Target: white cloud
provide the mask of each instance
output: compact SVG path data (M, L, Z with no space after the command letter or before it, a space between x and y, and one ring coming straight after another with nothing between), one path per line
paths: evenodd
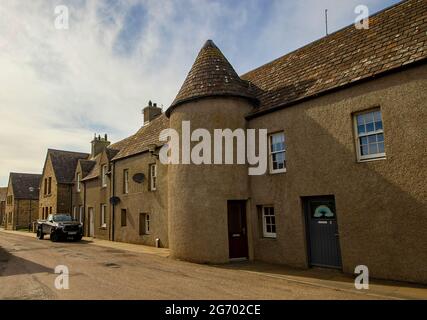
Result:
M70 30L55 30L54 25L54 9L58 2L51 0L1 0L0 6L0 184L6 184L9 171L41 172L47 147L87 152L93 132L108 133L113 142L135 132L142 122L140 110L150 99L167 107L177 93L199 49L207 38L215 39L239 72L247 71L249 67L255 67L319 36L319 25L325 4L336 9L330 23L342 15L350 16L348 6L342 6L343 1L290 1L278 0L270 2L250 0L240 2L199 0L174 1L126 0L120 1L70 0L61 2L69 6L70 18ZM242 53L242 48L251 49ZM359 1L347 0L353 4Z

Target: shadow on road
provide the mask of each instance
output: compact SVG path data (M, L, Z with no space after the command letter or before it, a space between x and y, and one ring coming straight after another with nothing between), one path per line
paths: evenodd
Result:
M224 269L238 270L276 276L282 278L297 281L312 283L316 285L322 285L335 286L344 289L354 289L354 279L356 278L351 275L342 273L340 270L320 268L301 269L280 265L257 262L242 261L223 265L214 265L213 267ZM399 291L403 298L416 298L427 299L427 285L412 283L386 280L376 279L370 279L370 291L376 291L377 294L397 294ZM417 294L412 296L413 292Z
M0 247L0 277L11 276L23 274L32 274L37 273L52 272L52 270L41 265L14 255L5 250L4 248Z

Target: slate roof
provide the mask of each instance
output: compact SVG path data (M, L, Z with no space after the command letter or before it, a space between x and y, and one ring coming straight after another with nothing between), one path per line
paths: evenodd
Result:
M42 175L40 174L13 173L10 173L10 181L12 185L14 196L15 199L35 200L39 200L39 190L40 182Z
M100 170L99 166L102 153L100 153L91 160L94 164L91 169L89 173L81 180L84 181L85 181L93 179L98 178L100 174Z
M55 174L58 183L67 184L72 183L74 179L75 172L77 164L80 159L88 159L90 155L86 153L83 153L66 151L49 149L48 154L51 158L52 164Z
M83 178L87 176L92 170L96 163L96 161L90 160L79 160L80 166L82 170L82 176Z
M212 40L208 40L200 51L190 71L174 101L166 112L167 117L173 108L185 102L199 98L209 96L236 96L248 98L255 101L255 99L249 88L249 84L241 79L228 61Z
M260 106L253 111L254 115L296 102L308 97L365 79L373 77L385 72L425 59L427 55L427 0L408 0L380 12L369 18L369 30L357 30L353 24L347 27L260 67L241 76L242 79L249 81L257 88L257 97L260 101Z
M165 143L159 141L159 135L162 130L169 128L169 119L164 115L166 114L162 114L156 118L149 123L140 128L137 133L133 135L122 141L120 151L111 159L114 161L144 152L148 150L150 145L156 144L161 145Z
M0 188L0 202L5 201L6 201L7 192L8 188L7 187L4 187Z

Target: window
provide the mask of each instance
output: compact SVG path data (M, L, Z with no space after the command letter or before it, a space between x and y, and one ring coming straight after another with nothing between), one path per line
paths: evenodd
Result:
M50 207L49 210L49 214L52 215L52 207Z
M48 179L48 193L50 196L51 192L51 187L52 179L50 176Z
M45 178L44 181L44 195L47 195L47 186L48 182L47 184L47 178Z
M127 225L127 210L125 209L121 209L121 226L124 227Z
M149 235L150 233L150 215L145 213L141 213L140 216L140 235Z
M83 210L83 206L79 206L79 222L82 223L83 223L84 217Z
M378 109L372 111L356 114L354 118L355 120L355 124L357 140L356 144L358 159L360 161L378 158L385 158L384 136L383 125L381 111Z
M276 233L276 227L275 218L274 207L268 207L266 206L262 208L262 218L263 232L263 236L267 238L276 238L277 234Z
M129 173L128 169L125 169L123 172L123 192L124 194L128 194L129 192Z
M102 228L106 228L106 212L107 206L105 204L101 204L101 226Z
M107 165L103 165L102 168L102 187L107 187Z
M157 165L155 164L151 164L149 168L150 172L150 189L151 191L155 191L156 190L157 176Z
M80 192L81 190L81 174L79 173L77 173L77 180L76 178L77 182L77 192Z
M278 173L286 171L285 148L285 139L284 132L278 132L280 133L271 134L269 141L270 163L270 173Z
M73 206L73 219L77 220L77 207L75 206Z

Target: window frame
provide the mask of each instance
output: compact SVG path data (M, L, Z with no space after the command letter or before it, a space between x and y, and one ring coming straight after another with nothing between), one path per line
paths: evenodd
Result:
M378 107L377 107L353 113L353 124L355 139L355 143L357 159L358 162L363 162L375 160L381 160L386 158L385 145L385 138L384 123L383 119L382 110ZM358 129L358 116L376 112L379 111L381 115L381 119L382 129L373 131L374 132L359 134ZM383 134L384 139L383 144L384 142L384 152L380 153L365 155L361 155L361 147L360 138L365 137L373 136L374 135Z
M102 188L108 187L107 186L107 176L108 166L109 165L105 164L103 166L102 164L101 171L101 176L102 176L101 180L101 184Z
M150 184L150 191L156 191L157 189L157 164L155 163L149 165ZM154 176L153 173L153 167L154 169Z
M79 172L78 171L76 179L77 181L76 191L79 192L81 192L81 173Z
M144 226L145 230L144 231L146 235L149 235L150 233L150 214L145 214L144 221Z
M105 204L101 204L101 208L100 212L101 210L100 222L100 226L101 228L105 228L107 227L106 218L107 205Z
M277 131L268 134L268 147L269 167L269 173L271 174L275 174L284 173L287 171L286 166L286 139L285 132L283 131ZM280 151L277 151L273 152L272 149L272 137L279 134L283 135L284 140L284 149ZM274 169L273 166L273 154L284 153L284 168L280 169Z
M129 169L124 169L123 172L123 194L129 194Z
M272 239L276 239L277 237L277 232L276 215L274 206L270 205L266 205L261 207L262 212L261 213L262 224L263 236L265 238ZM267 230L267 226L266 217L273 217L275 218L274 227L275 225L276 232L268 232ZM266 209L273 209L273 214L266 215ZM270 223L269 225L274 225L272 224Z
M79 222L82 223L83 223L84 219L84 206L80 205L79 208Z

